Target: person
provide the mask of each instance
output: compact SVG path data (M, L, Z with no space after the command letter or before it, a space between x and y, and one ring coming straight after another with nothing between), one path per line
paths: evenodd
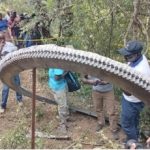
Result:
M1 58L9 53L13 52L13 51L17 50L17 48L14 44L10 42L6 42L5 37L6 36L2 33L0 33L0 54ZM2 93L2 102L1 104L0 113L4 113L6 108L8 97L9 91L9 87L5 84L3 84ZM16 92L16 98L19 104L19 106L22 106L23 105L22 100L22 95L20 93ZM19 75L15 75L14 78L14 82L17 83L15 84L19 86L20 84L20 80Z
M132 149L130 150L139 149L145 149L143 148L149 149L150 147L150 137L146 140L146 144L144 144L144 145L140 143L135 140L131 139L128 141L127 142L125 146L126 149Z
M65 72L64 70L57 68L49 68L48 74L49 78L48 84L50 88L51 88L54 95L55 101L57 102L58 106L58 112L60 120L60 124L59 129L60 129L62 133L67 133L67 119L69 119L69 111L67 103L67 84L65 78L64 79Z
M4 34L5 34L5 39L8 41L13 41L13 37L11 36L11 32L9 28L8 27L8 20L4 19L3 20L3 16L1 12L0 15L0 32Z
M137 149L143 149L143 145L135 140L134 139L130 139L129 142L128 140L125 146L126 149L132 149L130 150Z
M108 115L110 126L111 131L114 139L117 140L118 140L119 137L118 136L119 127L117 123L118 123L118 110L116 109L117 107L117 102L115 99L113 88L113 86L110 82L109 84L108 82L98 78L90 76L91 75L85 75L82 79L83 83L84 83L88 84L93 85L92 94L92 98L95 108L95 109L97 116L97 125L96 130L97 132L101 130L105 125L105 113L104 106L106 107L106 111L108 114Z
M1 12L0 14L0 31L2 31L7 30L8 26L8 21L5 19L3 19L3 16Z
M12 39L13 37L13 42L16 42L16 45L19 47L17 48L21 48L19 46L19 44L17 40L19 38L20 34L21 31L20 26L19 24L21 20L19 15L18 15L16 11L13 11L10 16L10 18L8 22L8 28L10 32Z
M126 142L130 140L130 139L138 141L139 135L139 125L140 113L142 110L144 106L144 103L139 99L133 95L126 91L123 91L121 106L122 107L121 118L121 125L127 137L126 140ZM145 55L142 55L143 45L140 41L134 40L130 40L132 41L127 42L125 47L118 50L121 55L124 56L125 61L127 62L130 67L138 72L140 73L138 74L142 74L148 77L150 76L150 69L147 58L146 59Z
M32 31L30 33L26 32L24 32L23 36L25 47L28 47L34 45L40 45L41 43L40 38L41 40L41 35L39 29L39 23L36 23L35 28L34 26L34 30L33 28ZM37 40L38 39L40 40Z
M8 10L7 9L6 14L4 18L5 20L9 21L10 19L11 12L12 11Z

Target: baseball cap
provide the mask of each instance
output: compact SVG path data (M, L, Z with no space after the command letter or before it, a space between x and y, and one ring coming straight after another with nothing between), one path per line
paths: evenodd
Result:
M64 72L64 70L56 68L55 70L54 68L54 74L57 75L62 75Z
M141 52L143 49L143 43L139 41L134 40L132 41L127 42L125 47L118 50L120 54L124 56L129 55L135 54Z

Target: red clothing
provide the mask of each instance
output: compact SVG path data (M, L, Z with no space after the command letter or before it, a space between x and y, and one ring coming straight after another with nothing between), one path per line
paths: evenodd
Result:
M16 29L14 28L19 26L20 18L19 16L18 16L14 18L10 18L10 20L8 22L8 26L11 30L11 34L13 37L16 36L15 30Z

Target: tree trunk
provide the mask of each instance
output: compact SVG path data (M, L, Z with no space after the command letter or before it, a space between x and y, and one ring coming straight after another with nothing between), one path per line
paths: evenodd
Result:
M72 0L57 0L57 5L59 12L60 26L59 33L59 37L60 35L62 39L61 40L62 44L61 42L61 46L63 43L64 45L69 44L70 38L72 37L73 33L72 29L73 21L73 14L71 10L72 6Z

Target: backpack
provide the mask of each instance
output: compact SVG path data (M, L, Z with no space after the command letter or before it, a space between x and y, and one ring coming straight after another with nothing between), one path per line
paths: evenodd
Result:
M74 75L76 74L70 71L68 71L65 75L64 77L66 80L68 87L68 92L73 92L78 90L82 87L81 86L78 80L76 75Z

